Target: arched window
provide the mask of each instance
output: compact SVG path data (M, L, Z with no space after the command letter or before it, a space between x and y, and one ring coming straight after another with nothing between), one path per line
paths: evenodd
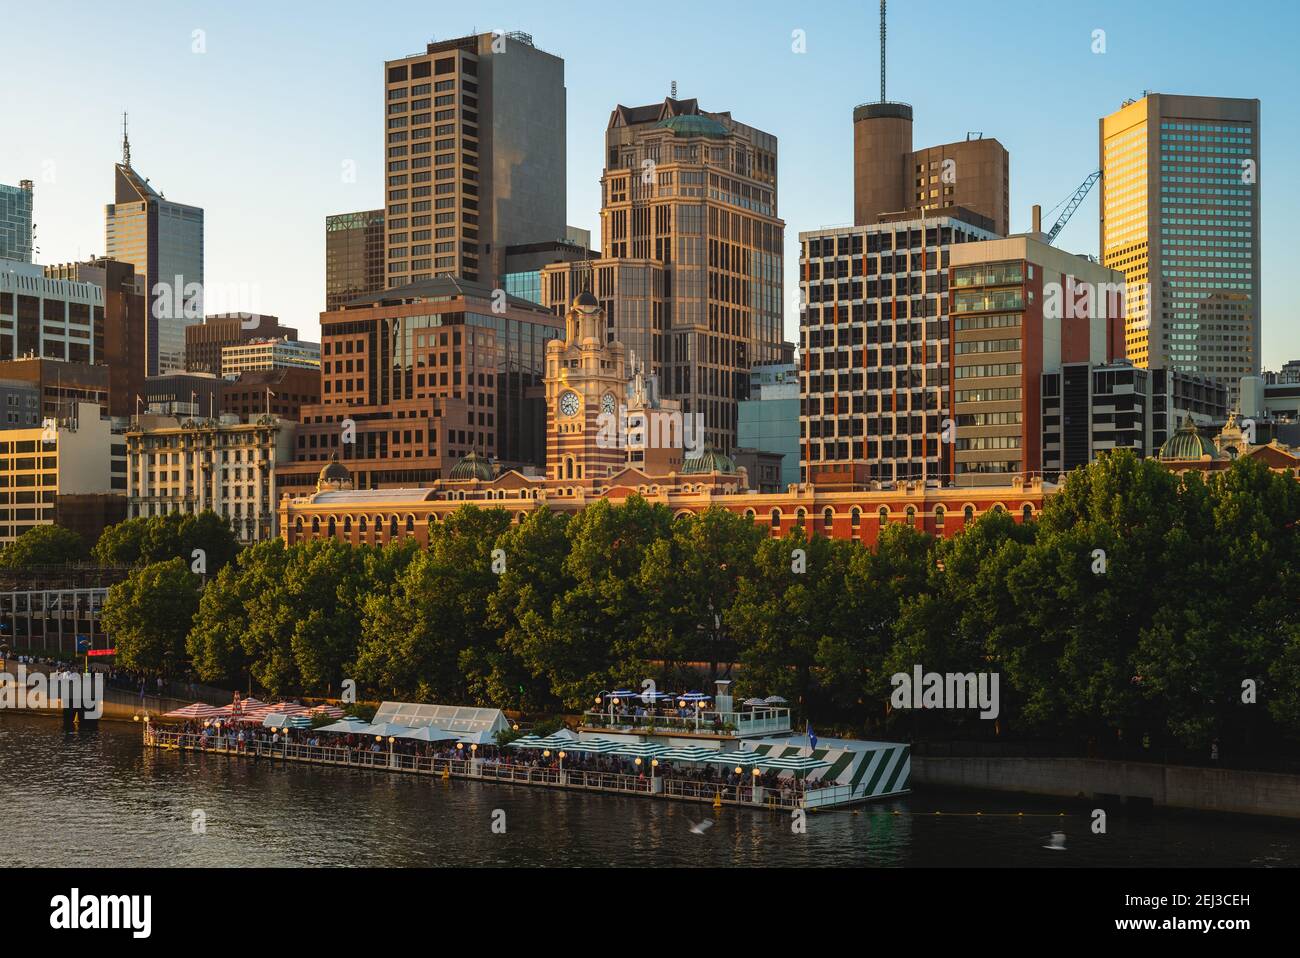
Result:
M413 534L415 530L415 517L411 514L407 514L405 522L405 530L407 534Z
M996 503L993 507L993 511L1000 513L1006 511L1001 503Z
M832 532L834 519L834 509L829 507L823 511L823 530L828 534Z
M856 506L851 509L851 527L855 530L859 529L861 522L861 510Z
M914 506L908 506L906 510L906 520L908 525L912 527L916 526L917 511Z
M802 529L803 528L806 516L806 511L802 507L796 510L795 526Z
M744 513L745 518L752 520L756 517L755 510L751 509L746 509Z
M335 517L330 516L328 520L327 531L328 537L335 538L337 530Z
M522 511L517 514L517 522L521 524L524 523L527 517L527 513Z
M888 524L889 518L889 511L887 507L883 506L878 509L878 517L880 526L883 527Z
M391 538L396 538L399 530L398 523L398 519L396 515L390 516L389 529L389 534Z
M343 532L346 534L350 534L352 530L352 518L350 515L345 517L343 523Z
M367 533L368 529L368 520L366 516L363 515L358 518L358 529L361 534Z
M937 506L935 510L935 522L936 528L942 530L945 523L946 509L941 506Z
M970 505L965 505L963 512L965 523L970 523L974 517L974 507Z
M294 523L295 532L300 533L303 531L304 522L302 516L297 516Z
M1022 508L1022 522L1028 522L1033 520L1033 508L1031 504L1025 503Z
M312 531L313 535L317 535L320 531L320 521L319 517L312 517Z
M778 528L781 524L782 515L780 509L772 509L770 515L770 524L774 529Z

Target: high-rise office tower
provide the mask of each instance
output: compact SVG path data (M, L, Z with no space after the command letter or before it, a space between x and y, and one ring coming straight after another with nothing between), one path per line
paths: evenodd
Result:
M800 233L803 306L800 319L802 481L813 482L815 473L845 472L857 482L952 481L952 446L944 443L944 420L952 418L951 342L953 333L948 296L950 255L960 245L994 238L992 231L969 221L980 218L964 210L950 209L925 218L917 212L882 218L878 223Z
M1141 367L1163 367L1221 380L1228 386L1231 402L1236 400L1240 377L1260 373L1260 206L1258 182L1260 100L1149 94L1099 120L1102 180L1100 239L1103 264L1125 274L1128 304L1126 348L1128 358Z
M333 311L352 298L378 292L385 288L384 274L384 211L380 209L326 216L326 311Z
M590 289L604 310L608 337L624 344L658 379L665 397L680 401L683 414L703 416L704 442L719 449L735 449L739 401L747 398L751 365L779 361L782 352L783 222L777 215L777 137L734 120L728 112L702 112L696 100L665 99L662 103L636 107L618 106L613 112L606 133L606 165L602 181L602 259L545 267L544 302L560 313L581 289Z
M439 275L452 275L493 288L504 271L506 247L565 237L566 224L566 97L563 59L537 49L528 33L485 33L428 44L423 53L386 62L384 91L386 187L385 214L386 285L393 288Z
M185 371L220 375L222 371L222 354L224 348L261 339L275 339L298 340L297 329L280 324L277 317L272 315L232 313L209 315L200 323L188 326L185 331Z
M133 264L137 275L143 276L150 309L148 336L148 371L151 376L185 368L185 327L203 319L204 210L167 200L131 164L130 149L124 126L123 161L115 166L115 202L106 205L106 248L108 258Z
M946 207L961 207L988 220L988 229L1002 236L1009 232L1009 154L997 139L973 135L965 140L912 150L912 108L898 103L867 103L854 110L854 223L863 226L877 222L882 216L915 209L929 212Z
M22 180L17 188L0 183L0 260L6 259L32 263L33 233L33 185L31 180Z

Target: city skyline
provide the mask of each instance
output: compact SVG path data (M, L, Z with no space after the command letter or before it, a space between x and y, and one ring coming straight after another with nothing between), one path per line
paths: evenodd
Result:
M120 44L98 46L88 39L109 28L108 14L82 4L59 5L86 27L54 48L38 28L48 8L14 11L14 25L33 39L10 60L10 91L26 87L22 100L9 102L34 117L56 115L76 95L75 124L33 123L0 157L0 184L34 180L37 260L48 265L104 253L103 201L120 148L121 111L129 112L134 159L161 192L207 210L206 276L222 295L222 308L274 313L316 340L325 296L324 217L383 205L382 117L376 107L386 61L411 55L427 42L492 29L529 31L540 49L564 58L567 91L567 221L598 236L604 127L615 104L660 101L676 79L679 95L718 105L778 138L782 157L780 214L786 222L784 338L797 339L798 232L852 222L852 109L880 94L876 6L836 4L806 12L760 2L739 22L722 10L701 9L692 31L675 31L670 49L616 42L634 23L623 11L600 10L610 43L583 41L594 5L570 4L541 16L516 4L485 4L471 14L431 15L406 4L359 37L333 3L312 8L314 19L237 4L225 9L173 11L160 5ZM952 142L974 130L1000 140L1011 154L1011 229L1026 231L1033 202L1051 211L1096 167L1098 119L1144 91L1261 99L1262 365L1274 370L1300 353L1300 328L1290 321L1284 298L1284 225L1300 211L1300 199L1269 187L1273 158L1285 176L1285 159L1298 145L1293 106L1280 96L1297 70L1280 47L1297 13L1272 3L1269 33L1255 36L1256 19L1224 23L1209 3L1181 4L1171 25L1168 6L1134 9L1108 2L1042 12L1029 3L1007 2L998 21L954 3L897 4L890 10L889 98L913 104L918 144ZM1098 254L1097 193L1091 195L1055 244L1071 252ZM83 88L68 81L19 85L19 76L49 74L65 57L116 82ZM992 54L969 75L960 72L974 41ZM1094 30L1105 30L1105 53L1094 53ZM930 70L936 54L954 64L951 70ZM932 36L936 16L948 29Z

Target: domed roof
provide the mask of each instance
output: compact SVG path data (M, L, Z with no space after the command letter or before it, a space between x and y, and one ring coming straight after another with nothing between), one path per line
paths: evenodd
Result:
M455 464L449 475L449 480L456 481L478 480L491 481L494 477L494 472L491 462L487 459L478 455L474 451L470 451Z
M318 483L331 482L351 482L352 478L349 469L337 460L337 453L332 453L330 459L320 472L318 478Z
M594 295L589 289L583 289L573 300L573 308L599 308L599 302Z
M711 473L736 474L736 465L732 459L710 446L706 446L699 456L685 459L681 471L682 475L707 474Z
M1160 447L1158 458L1162 460L1200 460L1204 455L1217 459L1217 450L1212 441L1201 436L1190 414L1186 414L1181 427Z
M686 114L663 119L655 125L659 128L671 130L675 136L704 136L714 138L726 138L730 133L723 124L707 116L696 114Z

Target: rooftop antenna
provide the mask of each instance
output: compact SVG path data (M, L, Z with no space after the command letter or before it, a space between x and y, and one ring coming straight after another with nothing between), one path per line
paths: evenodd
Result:
M129 139L128 136L128 117L126 112L122 113L122 123L123 141L122 145L123 151L123 165L129 167L131 164Z
M671 87L670 98L675 99L677 98L677 81L673 80L671 83Z
M886 16L887 0L880 0L880 56L881 103L886 103Z

